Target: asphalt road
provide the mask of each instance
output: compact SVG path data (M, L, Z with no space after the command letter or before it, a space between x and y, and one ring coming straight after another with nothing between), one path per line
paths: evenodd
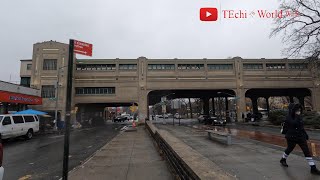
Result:
M64 137L65 136L53 134L51 135L42 135L36 136L32 139L27 141L22 138L8 141L3 143L4 149L4 155L3 166L5 169L4 180L27 179L60 179L62 175L63 159ZM103 127L99 127L76 130L71 133L70 140L69 170L70 170L77 166L95 152L117 135L122 125L118 124L109 124Z

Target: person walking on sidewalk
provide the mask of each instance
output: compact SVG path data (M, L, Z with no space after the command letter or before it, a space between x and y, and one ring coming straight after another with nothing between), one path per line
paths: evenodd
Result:
M285 167L288 167L286 160L289 155L293 150L297 144L299 145L303 152L307 161L311 168L311 173L313 174L320 175L320 171L317 169L308 147L307 140L309 140L309 137L304 128L302 117L301 118L302 106L299 104L295 104L293 103L289 105L289 112L287 117L286 118L284 126L284 131L285 137L287 141L287 147L283 154L282 158L280 161L281 165Z

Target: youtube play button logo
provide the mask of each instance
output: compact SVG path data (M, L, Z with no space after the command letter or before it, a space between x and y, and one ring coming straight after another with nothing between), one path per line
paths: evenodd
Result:
M200 20L203 21L217 21L218 17L218 12L217 8L201 8L200 11Z

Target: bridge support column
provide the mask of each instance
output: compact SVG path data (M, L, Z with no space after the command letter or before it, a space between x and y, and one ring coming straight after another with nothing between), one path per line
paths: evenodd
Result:
M204 99L203 97L203 105L204 113L205 115L209 115L209 98L205 97Z
M269 97L265 97L266 103L266 107L268 115L269 115L270 108L269 101Z
M229 111L229 106L228 97L225 97L225 106L226 118L227 122L230 122Z
M188 98L189 107L190 109L190 114L192 120L193 118L193 114L192 109L191 98Z
M149 118L148 115L148 91L144 90L140 90L139 93L139 102L138 106L139 112L138 118L139 116L139 123L145 123L145 119L148 118Z
M245 120L246 119L242 118L242 115L246 113L246 109L245 94L245 90L241 88L242 89L237 89L236 93L238 98L237 102L236 100L237 108L237 121L240 122L244 122Z
M212 99L212 113L214 117L216 113L215 112L215 97L210 98Z
M299 101L300 105L301 104L303 108L305 107L304 102L304 98L306 97L302 96L300 96L298 97Z
M293 96L289 96L289 101L290 103L294 103L294 97Z
M320 112L320 90L319 86L317 89L316 87L311 89L312 91L311 90L312 102L312 107L314 111Z
M253 97L252 99L251 97L253 109L253 114L257 114L258 112L258 103L257 102L258 98L257 97Z

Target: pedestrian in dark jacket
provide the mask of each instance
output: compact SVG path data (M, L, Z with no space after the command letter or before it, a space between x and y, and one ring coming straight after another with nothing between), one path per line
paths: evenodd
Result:
M302 110L302 106L299 104L293 104L293 103L289 105L289 112L287 117L286 118L284 127L285 131L285 137L287 141L287 147L284 153L280 162L283 166L288 167L286 160L289 155L293 150L297 144L299 145L303 152L307 161L311 168L311 173L314 174L320 175L320 171L317 169L312 157L312 156L308 147L307 141L309 137L304 128L303 120L302 120L301 116Z

